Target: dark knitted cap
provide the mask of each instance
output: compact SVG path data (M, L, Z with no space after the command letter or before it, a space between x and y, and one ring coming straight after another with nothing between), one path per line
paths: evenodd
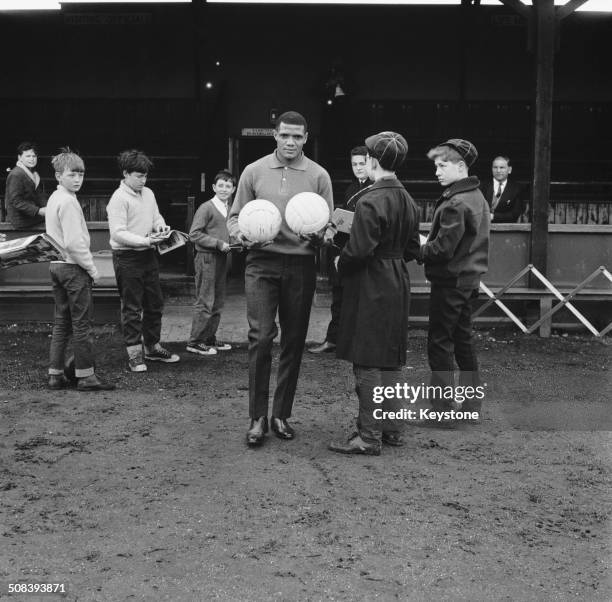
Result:
M389 131L384 131L366 138L365 143L370 155L378 160L382 168L388 170L392 171L398 168L404 162L408 149L408 145L404 137L395 132Z
M463 159L468 167L469 167L475 162L478 157L478 153L476 148L470 141L462 139L450 139L442 143L438 146L447 146L456 150Z

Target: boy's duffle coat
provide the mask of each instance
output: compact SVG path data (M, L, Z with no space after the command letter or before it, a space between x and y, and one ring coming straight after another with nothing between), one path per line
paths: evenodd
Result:
M343 287L343 297L337 348L337 357L362 366L385 368L395 368L405 364L406 346L410 293L410 285L407 262L419 256L419 213L415 203L398 179L389 177L378 180L357 199L355 216L351 229L350 238L340 257L338 268Z

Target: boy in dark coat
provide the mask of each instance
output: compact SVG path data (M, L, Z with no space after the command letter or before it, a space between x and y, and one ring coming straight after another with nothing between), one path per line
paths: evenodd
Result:
M477 297L481 276L487 271L490 224L490 213L488 204L480 190L478 177L468 175L468 170L478 156L476 148L467 140L451 139L430 150L427 156L434 161L437 179L445 189L435 207L430 234L421 251L426 277L431 283L428 340L428 360L432 372L431 386L454 387L454 358L460 370L459 386L476 387L480 385L477 360L472 341L472 299ZM453 409L453 400L445 398L430 399L434 410L445 411ZM481 400L473 399L464 403L461 410L481 412ZM430 422L431 426L454 427L452 419Z
M39 175L36 170L38 155L36 147L33 143L23 142L17 147L18 159L16 165L10 172L7 178L5 199L8 220L16 229L26 230L45 223L45 212L46 198L43 192Z
M392 398L375 401L384 387L397 385L401 379L401 367L405 364L410 288L407 262L419 256L419 222L417 206L396 177L395 171L404 160L407 152L406 139L394 132L382 132L366 139L365 143L368 150L366 169L374 183L358 197L350 237L339 258L338 270L344 289L336 356L353 363L359 406L358 430L344 443L330 443L330 449L339 453L379 455L382 442L394 445L402 445L400 420L376 417L390 411L399 409L399 400Z

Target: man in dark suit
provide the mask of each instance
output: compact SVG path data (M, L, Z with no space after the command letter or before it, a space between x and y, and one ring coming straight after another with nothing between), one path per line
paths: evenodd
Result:
M505 156L498 156L493 160L492 167L493 180L482 186L481 189L488 203L491 210L491 219L492 223L516 223L523 211L524 207L524 187L517 183L510 181L508 177L512 171L509 157Z
M366 172L366 156L368 152L366 146L359 146L352 149L350 153L352 171L355 177L345 191L342 205L338 205L338 207L354 212L356 204L361 192L372 184ZM332 264L330 268L332 280L332 288L331 319L327 331L325 340L320 344L307 350L316 354L331 352L336 349L336 342L340 320L340 311L342 304L342 285L338 277L336 267ZM341 251L348 241L349 235L338 231L334 240L335 245Z

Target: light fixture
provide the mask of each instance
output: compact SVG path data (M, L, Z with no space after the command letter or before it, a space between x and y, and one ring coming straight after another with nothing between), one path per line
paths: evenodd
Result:
M16 11L39 10L60 10L61 6L58 0L0 0L0 11Z
M205 84L206 89L210 89L209 90L213 88L213 83L211 81L207 81Z
M98 5L107 4L173 4L184 3L190 3L192 0L58 0L62 4L100 4Z

